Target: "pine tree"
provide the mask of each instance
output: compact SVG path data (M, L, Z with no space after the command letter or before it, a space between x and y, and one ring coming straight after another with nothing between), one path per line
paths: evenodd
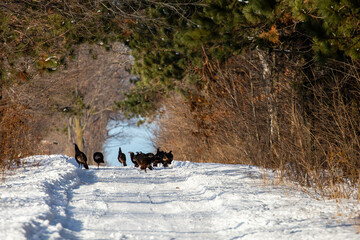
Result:
M352 0L323 0L309 1L305 4L298 0L293 3L293 11L296 16L303 21L304 33L309 34L313 39L314 43L313 48L316 54L319 59L334 58L343 59L347 57L358 60L360 56L360 2Z
M241 10L247 3L232 0L220 1L203 0L200 5L195 1L191 1L186 4L182 4L181 8L169 7L169 5L151 5L145 10L148 17L154 21L140 21L136 24L128 26L132 31L127 42L132 51L135 61L133 69L133 73L141 76L141 81L136 84L141 93L145 87L153 91L160 90L166 93L170 91L178 90L186 95L188 90L192 86L199 88L205 83L201 77L195 74L204 67L205 59L222 62L234 54L239 54L243 48L252 42L247 36L246 21ZM177 6L178 1L170 1L173 5L170 6Z

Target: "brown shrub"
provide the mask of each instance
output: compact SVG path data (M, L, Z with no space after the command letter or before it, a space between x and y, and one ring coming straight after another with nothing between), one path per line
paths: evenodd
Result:
M0 160L0 164L1 168L9 167L14 163L21 165L19 159L37 153L42 152L38 148L40 139L38 135L32 129L31 122L33 119L31 114L28 114L25 107L17 104L10 105L5 105L0 108L0 147L1 151Z
M174 151L176 160L188 160L198 162L215 162L235 164L252 164L278 170L280 178L294 180L305 186L315 187L322 196L339 197L358 197L358 190L360 174L360 84L358 70L354 65L346 65L346 70L337 68L330 69L314 67L312 71L312 78L309 82L309 75L303 71L303 67L292 64L277 66L268 61L272 73L265 77L263 60L252 50L242 56L234 57L222 66L213 64L212 68L216 69L208 79L208 83L204 89L194 92L187 99L177 94L163 101L165 113L160 116L159 127L155 133L155 144Z

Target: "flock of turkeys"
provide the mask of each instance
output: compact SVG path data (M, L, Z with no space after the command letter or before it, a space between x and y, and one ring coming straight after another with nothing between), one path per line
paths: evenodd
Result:
M140 167L140 169L146 171L147 168L151 170L156 166L161 164L165 167L167 167L171 164L173 160L173 156L172 151L168 152L162 151L158 147L156 153L148 153L136 152L136 154L130 151L130 158L135 167ZM81 169L83 165L85 169L89 169L87 162L87 158L85 154L80 150L76 143L75 146L75 158ZM98 170L100 164L104 162L104 155L100 152L96 152L92 155L94 160L98 165ZM122 152L121 147L119 147L118 160L123 166L127 166L126 161L126 155Z

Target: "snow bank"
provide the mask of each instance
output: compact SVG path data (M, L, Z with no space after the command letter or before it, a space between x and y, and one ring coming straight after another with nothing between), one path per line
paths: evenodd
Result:
M74 159L59 155L53 155L51 156L35 156L25 159L27 162L32 163L40 161L39 167L26 167L17 171L15 175L11 175L7 176L5 182L0 185L0 210L1 214L0 221L0 239L54 239L59 238L62 225L55 219L67 217L65 212L67 205L67 191L80 183L77 174ZM54 225L53 226L53 222L58 222Z

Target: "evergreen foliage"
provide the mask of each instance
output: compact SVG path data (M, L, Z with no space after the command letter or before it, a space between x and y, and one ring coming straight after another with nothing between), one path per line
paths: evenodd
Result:
M141 81L137 82L139 93L145 88L154 93L159 89L166 94L174 90L178 90L188 96L193 86L199 89L203 88L207 81L203 77L207 63L214 62L223 63L232 56L242 54L243 49L250 47L260 49L268 53L275 51L281 52L291 58L308 62L315 60L323 63L328 58L335 58L343 60L347 58L356 60L360 58L359 51L360 47L359 34L359 6L357 1L316 0L310 1L295 0L291 1L255 0L250 1L214 0L190 1L179 6L179 1L174 0L161 4L140 5L145 9L146 20L140 20L127 26L131 33L126 40L135 58L133 72L141 77ZM138 104L143 104L147 110L149 102L139 100L144 98L138 97ZM132 95L138 92L134 89Z
M321 59L326 58L336 58L344 60L344 58L349 57L356 60L360 59L360 37L359 33L360 15L360 5L359 1L345 0L318 0L314 1L307 1L306 3L302 1L294 1L293 10L294 14L299 17L300 20L304 21L304 26L303 31L311 36L314 42L313 47L317 56Z
M182 92L186 95L192 85L202 89L204 82L201 76L194 77L194 72L197 72L204 67L203 65L206 58L222 62L234 54L239 54L243 48L252 42L246 36L247 29L244 16L241 10L245 4L238 1L210 1L208 0L203 2L191 1L184 5L181 9L173 7L174 5L154 5L149 7L146 12L147 16L155 21L138 21L138 24L128 26L132 31L127 41L130 48L135 59L133 73L141 76L141 81L136 84L140 95L144 88L152 89L150 92L162 91L166 93L176 90ZM149 101L141 101L142 97L136 97L138 104L144 104L144 109L149 109L148 105ZM169 1L175 4L178 1ZM136 94L136 89L132 95Z

